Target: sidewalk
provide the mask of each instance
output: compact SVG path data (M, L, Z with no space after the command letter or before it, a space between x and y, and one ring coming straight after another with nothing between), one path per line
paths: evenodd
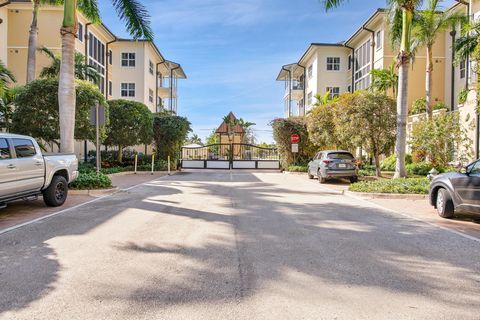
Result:
M47 207L44 203L41 195L38 200L32 201L26 201L20 200L8 204L7 208L0 210L0 230L1 230L45 216L57 212L70 208L95 199L96 197L83 194L69 194L67 199L64 205L60 207ZM121 189L126 189L158 178L166 175L166 172L155 172L153 175L149 173L143 173L135 174L131 173L123 174L115 174L110 176L113 185Z

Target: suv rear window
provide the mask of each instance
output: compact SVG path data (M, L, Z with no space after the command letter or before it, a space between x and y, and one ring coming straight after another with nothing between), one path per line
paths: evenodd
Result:
M6 139L0 139L0 160L5 159L11 159L11 156L9 147L8 143Z
M22 158L31 157L35 156L36 152L35 148L31 140L25 139L12 139L13 143L13 144L17 158Z
M346 160L350 160L354 159L353 155L351 153L343 152L335 152L333 153L329 153L327 156L328 159L337 159Z

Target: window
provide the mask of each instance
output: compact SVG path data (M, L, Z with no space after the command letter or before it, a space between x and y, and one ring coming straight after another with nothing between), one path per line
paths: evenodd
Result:
M307 70L307 76L308 78L312 78L313 74L313 65L310 65Z
M11 159L11 157L9 145L6 139L0 139L0 160L7 159Z
M160 112L163 107L163 103L161 98L159 97L157 97L157 101L156 108L157 112Z
M154 65L152 61L149 61L149 73L153 75L154 73Z
M135 83L121 83L121 96L124 97L135 97Z
M357 49L355 50L354 59L354 64L353 66L355 71L354 78L354 91L368 88L370 84L371 79L370 75L371 65L371 40L368 40L362 45Z
M79 23L78 24L78 30L77 37L79 41L83 42L84 39L82 38L84 37L83 30L83 24Z
M349 55L348 58L348 70L351 70L352 66L352 55Z
M338 87L327 87L325 91L329 93L329 100L333 99L339 96L340 92L340 88Z
M339 71L340 69L340 57L327 57L327 71Z
M154 91L151 89L149 89L149 102L152 103L154 102Z
M113 92L113 86L112 81L109 81L108 86L108 94L111 96Z
M351 93L352 93L352 88L350 84L347 88L347 91Z
M32 141L28 139L12 139L13 143L13 144L17 158L21 158L32 157L36 155L36 151Z
M382 48L383 46L383 30L381 30L376 32L376 49L378 50Z
M93 81L104 95L105 91L105 44L100 41L95 35L89 32L88 45L88 64L94 67L98 72L100 76L98 80Z
M121 56L121 66L124 67L135 67L135 53L122 53Z
M108 62L111 66L113 61L112 59L113 55L113 54L112 50L109 50L108 53Z
M462 60L460 63L460 78L463 79L466 77L466 60Z
M312 105L313 93L311 92L309 92L307 96L307 103L309 106Z

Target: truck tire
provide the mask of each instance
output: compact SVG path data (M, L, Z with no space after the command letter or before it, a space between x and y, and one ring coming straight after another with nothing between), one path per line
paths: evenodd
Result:
M68 184L66 179L62 176L57 175L53 177L51 182L48 188L43 191L43 198L46 205L51 207L55 207L63 205L66 200L68 193Z
M443 218L452 218L454 214L454 207L453 202L448 191L444 188L440 188L437 192L436 207L438 215Z

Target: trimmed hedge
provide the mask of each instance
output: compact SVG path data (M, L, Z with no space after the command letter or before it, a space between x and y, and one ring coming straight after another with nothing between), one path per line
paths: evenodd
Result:
M408 178L406 179L399 179L367 181L363 181L352 184L349 188L350 191L358 192L373 193L387 193L410 194L428 194L430 185L430 181L426 178Z
M307 172L308 170L308 166L289 166L287 171L292 172Z
M131 171L133 172L135 168L134 165L130 165L126 166L119 166L104 168L103 166L100 171L104 174L112 174L122 172ZM85 173L95 173L96 171L95 166L90 163L79 163L79 171ZM156 160L154 166L154 171L167 171L167 167L168 165L167 161L161 160ZM145 163L147 164L137 164L137 171L151 171L151 164ZM175 166L171 162L172 168L170 169L175 170Z
M102 173L98 175L94 172L80 172L79 176L74 182L69 185L71 189L87 190L92 189L104 189L112 187L112 183L110 178L106 175Z

